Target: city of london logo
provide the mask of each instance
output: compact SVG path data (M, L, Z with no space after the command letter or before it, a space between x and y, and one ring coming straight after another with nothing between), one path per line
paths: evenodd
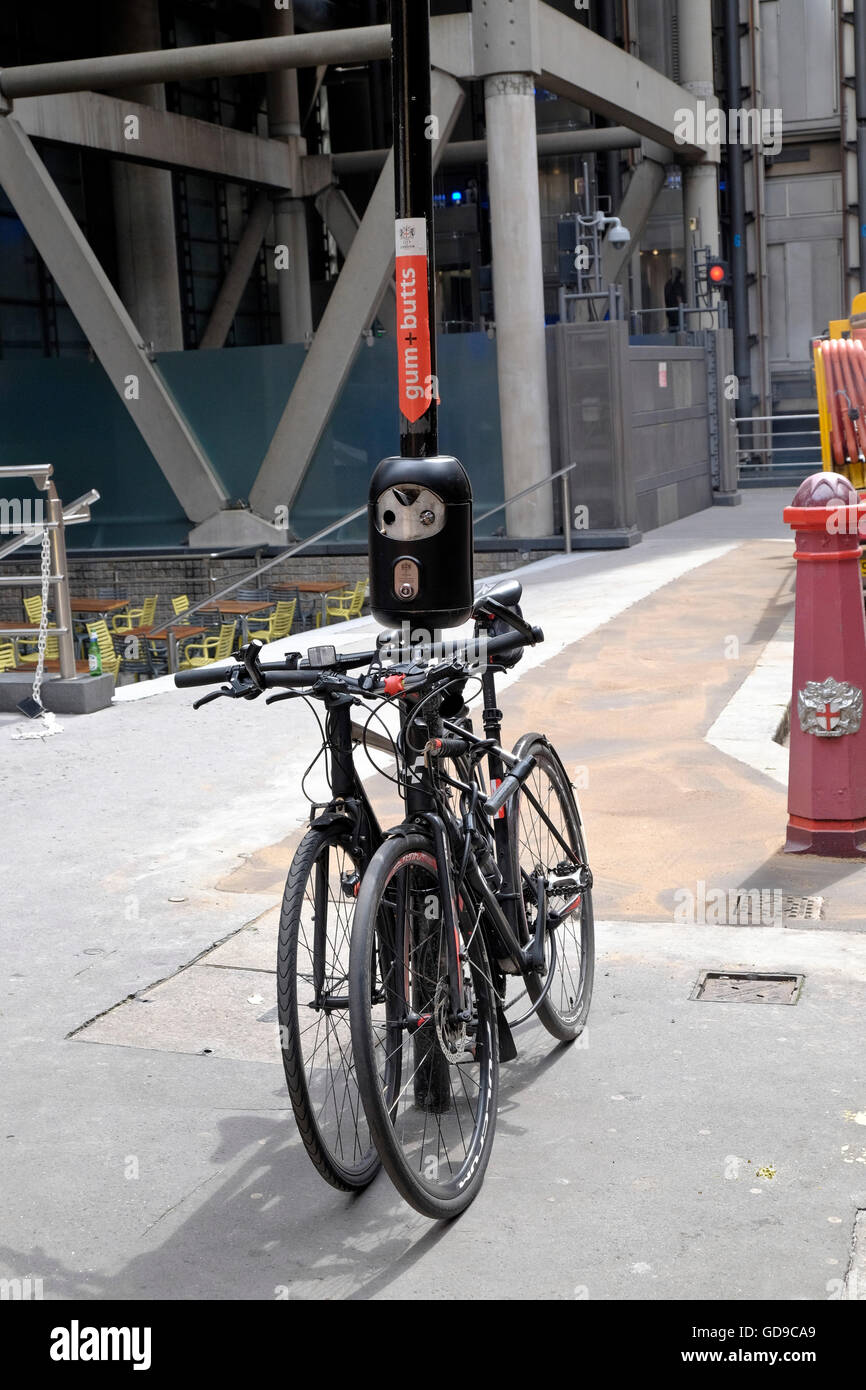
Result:
M797 710L802 731L826 738L835 738L847 734L857 733L860 727L863 709L863 694L862 690L829 677L822 682L808 681L797 697Z

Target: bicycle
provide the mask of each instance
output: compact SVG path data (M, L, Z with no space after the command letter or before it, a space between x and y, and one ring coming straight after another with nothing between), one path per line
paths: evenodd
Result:
M360 745L394 754L392 737L369 728L375 709L362 727L353 722L352 709L363 702L390 701L389 682L401 683L400 667L382 666L394 635L384 633L375 650L339 655L332 646L311 647L305 659L295 651L274 664L260 662L261 641L251 641L231 662L177 673L174 683L181 688L226 684L195 702L196 709L220 697L253 700L268 690L275 691L267 702L301 698L323 702L326 714L321 747L312 762L325 753L331 798L325 803L311 802L310 826L296 850L288 873L279 921L277 963L277 1008L282 1056L288 1092L303 1144L321 1176L339 1190L358 1191L374 1179L380 1165L359 1096L353 1063L348 1015L349 944L356 898L365 869L384 836L355 765L354 750ZM358 679L348 675L355 668L367 668Z
M321 1176L338 1190L356 1191L369 1184L381 1165L367 1127L354 1076L348 1020L348 961L352 916L363 871L382 840L382 831L354 763L354 749L361 740L376 742L376 732L366 734L352 723L352 706L367 693L346 674L355 667L369 667L377 653L367 652L338 656L333 647L311 648L306 659L293 652L278 663L260 663L261 642L253 640L228 664L177 673L174 684L182 688L228 682L193 704L196 709L218 697L253 699L268 689L276 689L266 703L299 698L319 700L326 708L321 747L313 762L327 750L327 777L332 797L325 803L311 802L310 824L291 861L280 911L277 959L277 1010L283 1064L288 1092L302 1142Z
M407 807L405 822L385 835L362 879L355 911L349 966L350 1026L358 1085L373 1140L386 1170L403 1197L422 1214L435 1219L453 1218L477 1196L488 1164L496 1122L500 1062L517 1056L511 1029L534 1015L558 1041L573 1041L584 1028L591 1000L594 963L592 880L577 802L560 758L543 734L524 734L509 754L500 744L502 715L497 705L495 677L544 636L520 615L521 585L512 581L500 585L475 603L475 638L487 653L480 669L484 737L475 735L465 717L452 717L472 673L459 658L410 664L399 677L400 731L397 751ZM509 979L521 977L532 1007L510 1024L506 1013L524 996L507 1000ZM486 758L489 790L484 789L479 766Z

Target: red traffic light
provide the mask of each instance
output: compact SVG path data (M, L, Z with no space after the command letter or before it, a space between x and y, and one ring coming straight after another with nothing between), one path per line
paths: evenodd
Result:
M710 284L717 287L721 287L726 286L729 282L729 273L727 263L720 260L713 260L708 262L707 269L707 277Z

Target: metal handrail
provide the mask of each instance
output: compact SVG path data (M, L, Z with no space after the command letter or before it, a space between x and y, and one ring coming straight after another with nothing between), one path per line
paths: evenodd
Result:
M89 505L100 498L98 490L92 489L63 508L63 522L64 526L86 523L90 521ZM42 529L55 529L58 522L45 522L40 526L23 533L0 546L0 559L5 558L23 546L41 540ZM79 513L78 508L84 508L83 512Z
M21 538L16 537L0 551L1 558L28 542L49 534L51 551L51 571L47 582L56 589L55 604L57 626L49 629L52 638L57 637L60 673L61 678L70 679L76 675L73 631L74 627L69 594L65 538L66 514L53 481L53 464L0 466L0 478L30 477L47 496L48 518L44 525L32 528ZM90 520L89 505L101 495L94 489L77 499L68 509L70 523ZM16 575L0 577L0 585L43 584L41 575L33 577ZM84 515L77 514L82 508Z
M563 533L566 553L571 553L572 546L571 537L569 484L568 476L578 465L574 463L551 474L510 497L473 520L473 527L499 511L503 510L514 502L561 478L562 483Z
M791 413L781 412L773 415L751 416L732 416L731 421L737 431L737 463L743 476L776 471L786 478L792 468L822 468L822 458L804 458L803 455L817 449L821 433L819 429L812 429L802 426L799 422L819 422L819 412ZM783 460L781 454L799 454L799 459ZM797 422L797 428L785 428L790 422ZM799 443L782 442L797 439Z
M737 421L743 423L764 422L778 420L805 420L818 419L821 417L817 411L803 414L792 414L780 413L775 415L757 416L752 415L748 416L736 417Z
M171 638L171 628L186 625L190 617L206 606L216 602L247 582L287 559L292 557L305 548L367 513L366 505L352 511L333 523L281 552L276 556L233 580L233 582L214 595L209 596L152 631L149 635L150 639L168 633Z
M36 477L41 475L49 479L53 471L53 465L48 463L33 465L6 465L0 466L0 479L16 477ZM44 487L48 484L44 482L40 486Z

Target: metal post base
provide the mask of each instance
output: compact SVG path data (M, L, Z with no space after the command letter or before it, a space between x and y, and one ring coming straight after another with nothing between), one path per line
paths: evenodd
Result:
M791 816L788 823L785 852L836 858L855 858L866 857L866 819L849 822L818 822Z

